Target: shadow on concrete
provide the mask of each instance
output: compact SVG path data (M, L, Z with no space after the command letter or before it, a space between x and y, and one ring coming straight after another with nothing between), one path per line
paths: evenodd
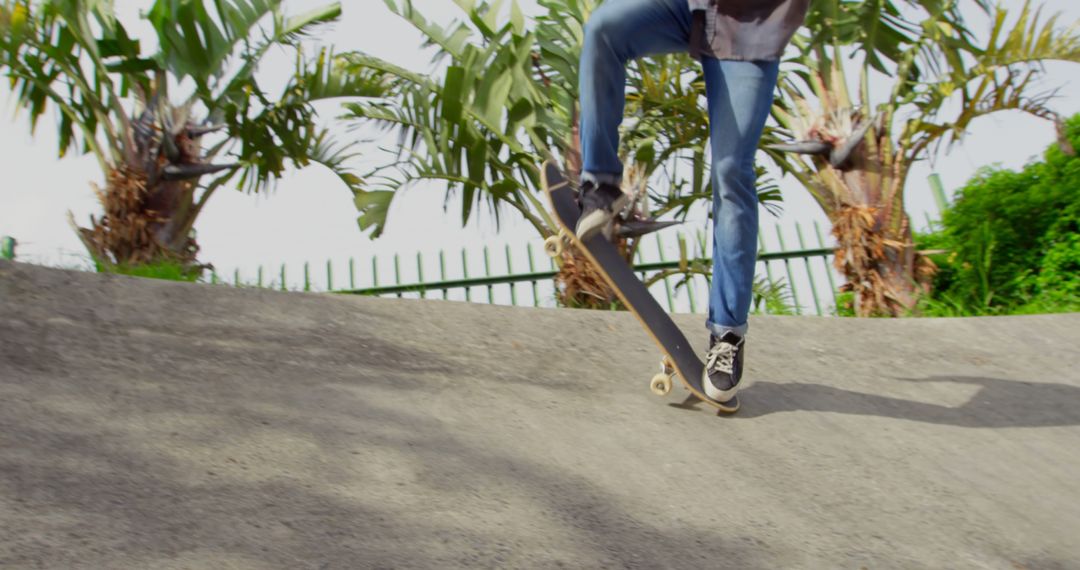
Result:
M782 412L809 411L885 417L944 425L980 428L1080 426L1080 388L1068 385L1019 381L994 378L959 376L934 376L925 378L896 378L901 381L916 383L934 383L947 382L980 386L980 388L969 401L958 407L952 407L846 390L817 384L757 382L739 396L743 399L743 409L737 418L753 418Z
M388 451L418 468L411 480L394 483L363 479L343 461L320 461L317 479L283 469L265 481L244 481L219 472L192 481L192 465L172 454L155 453L163 445L179 452L206 445L205 436L179 433L167 441L152 441L137 428L161 413L176 413L176 402L148 397L137 409L124 409L132 428L119 431L78 425L67 418L18 417L25 412L10 413L2 424L20 425L18 445L42 459L31 463L0 454L0 488L19 501L18 510L34 516L48 512L45 524L36 523L34 536L10 536L7 562L17 567L149 567L197 553L211 560L255 560L260 568L426 568L577 567L594 563L607 567L632 568L691 567L736 568L769 567L767 550L759 540L730 531L712 533L693 526L640 517L620 506L620 499L579 476L529 458L529 449L502 450L466 443L432 418L366 404L364 398L342 395L313 417L303 406L283 406L281 399L268 395L225 410L202 412L229 415L229 437L242 439L267 424L282 435L316 441L323 457L347 457L358 448ZM493 509L502 513L516 505L530 510L511 524L481 526L467 521ZM562 533L529 535L534 516L562 528ZM424 511L455 512L462 525L439 524ZM435 496L436 503L415 506ZM89 463L96 469L74 468Z

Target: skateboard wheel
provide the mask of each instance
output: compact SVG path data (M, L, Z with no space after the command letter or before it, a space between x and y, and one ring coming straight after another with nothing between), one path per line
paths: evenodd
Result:
M556 258L560 257L564 251L563 241L560 231L560 236L553 236L546 239L544 243L544 248L545 252L549 257Z
M650 382L650 390L655 394L659 396L664 396L671 392L672 386L672 377L666 374L661 373L655 375Z

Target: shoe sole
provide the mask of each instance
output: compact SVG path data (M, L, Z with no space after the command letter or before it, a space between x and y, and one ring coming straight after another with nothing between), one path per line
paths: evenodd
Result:
M624 194L619 198L617 198L613 204L611 216L602 210L597 210L580 219L576 229L576 234L579 240L583 241L589 239L594 236L604 228L617 214L624 209L630 198Z
M726 403L734 398L742 387L740 383L727 390L719 390L714 387L709 378L706 376L702 378L702 388L706 396L717 402Z

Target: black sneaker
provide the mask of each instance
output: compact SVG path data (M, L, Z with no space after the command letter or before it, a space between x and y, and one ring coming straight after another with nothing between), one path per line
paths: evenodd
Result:
M582 184L580 200L582 208L582 213L575 230L576 236L581 240L585 240L594 236L611 223L615 215L625 207L630 198L617 186L603 182L598 186L594 185L590 180Z
M739 384L742 376L745 339L730 332L719 338L710 334L710 347L706 355L702 381L705 394L710 398L718 402L725 403L734 398L739 389Z

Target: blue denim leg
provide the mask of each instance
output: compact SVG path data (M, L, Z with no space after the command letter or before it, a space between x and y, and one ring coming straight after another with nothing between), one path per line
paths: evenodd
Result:
M644 56L688 51L691 16L687 0L607 0L591 14L586 24L579 74L580 108L580 133L583 164L583 178L601 182L618 183L624 169L618 157L619 136L618 129L623 117L625 103L626 65L629 60Z
M772 104L779 66L778 62L722 61L706 57L702 62L705 73L711 135L714 233L714 259L707 327L718 336L730 331L746 335L757 249L758 211L754 171L754 156ZM606 0L586 22L579 81L581 114L580 125L584 180L618 183L624 170L618 158L619 132L625 105L626 64L629 60L645 56L688 51L691 17L687 0Z
M752 297L752 286L755 270L758 233L758 205L754 167L754 159L764 127L772 106L779 68L778 62L722 61L706 57L702 63L705 72L712 153L711 177L713 188L713 271L707 327L718 336L730 331L745 337L748 326L748 315Z

